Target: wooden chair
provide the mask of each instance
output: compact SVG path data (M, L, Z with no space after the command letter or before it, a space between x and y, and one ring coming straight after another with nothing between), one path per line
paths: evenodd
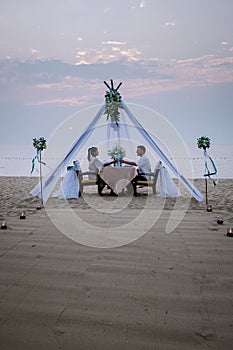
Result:
M79 171L78 175L80 188L79 193L79 195L82 195L84 187L87 186L97 186L96 179L97 178L91 179L89 177L89 175L95 175L96 177L96 173L94 172L88 171L84 171L86 172Z
M155 169L155 171L149 174L144 174L146 175L150 175L151 179L149 180L140 180L135 183L139 186L145 186L152 187L153 194L156 194L156 185L158 178L158 174L159 176L160 169Z

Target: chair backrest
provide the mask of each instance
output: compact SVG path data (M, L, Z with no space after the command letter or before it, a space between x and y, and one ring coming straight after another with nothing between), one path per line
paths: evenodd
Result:
M89 171L85 171L85 172L80 171L78 172L78 176L80 187L80 196L82 195L84 186L92 186L97 185L96 178L96 173L94 172ZM95 177L91 179L89 177L91 175ZM88 178L85 177L88 176Z

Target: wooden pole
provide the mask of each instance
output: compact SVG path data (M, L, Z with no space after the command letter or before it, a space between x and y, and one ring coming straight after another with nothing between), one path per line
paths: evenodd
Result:
M108 87L109 91L111 89L109 85L108 85L106 81L104 81L104 84Z
M41 159L41 149L39 152L39 159L40 167L39 165L40 171L40 182L41 196L41 200L43 206L43 200L42 187L43 189L42 182L42 174Z
M205 178L205 188L206 202L206 206L208 206L208 196L207 183L207 178Z

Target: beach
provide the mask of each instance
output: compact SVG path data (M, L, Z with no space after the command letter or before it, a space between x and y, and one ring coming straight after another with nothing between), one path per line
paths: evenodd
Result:
M104 198L106 208L111 206L116 212L97 213L99 202L95 189L82 198L67 201L51 198L43 209L38 210L41 201L28 194L38 182L38 177L0 177L0 203L1 207L0 218L1 222L6 221L7 229L0 231L0 264L1 268L0 283L0 340L2 349L69 349L104 349L161 350L218 349L231 350L233 341L233 279L232 274L233 252L233 237L226 237L227 228L233 225L233 179L220 179L216 187L208 181L208 202L212 207L212 212L207 212L205 200L198 202L183 193L179 203L186 202L184 217L170 234L166 230L168 219L175 209L176 199L163 200L163 209L157 221L139 238L127 244L113 248L96 248L79 244L62 233L54 224L49 210L56 211L65 217L67 205L75 213L92 225L107 230L113 225L117 226L138 216L143 210L152 212L158 210L162 200L154 197L150 191L147 196L144 188L139 197L134 198L121 208L128 198L122 196L117 203L115 198ZM205 182L203 178L193 180L197 188L205 195ZM19 216L23 210L27 217L22 221ZM216 223L218 218L223 218L223 224Z

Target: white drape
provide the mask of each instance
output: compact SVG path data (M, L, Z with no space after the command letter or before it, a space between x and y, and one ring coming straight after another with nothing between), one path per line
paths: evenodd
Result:
M53 194L53 197L57 197L61 199L65 199L78 198L79 196L79 181L75 170L72 168L71 170L67 171L66 175L64 177L58 191L57 192Z
M180 196L180 192L178 188L174 182L170 175L165 167L161 166L160 169L158 181L158 194L156 194L156 197L166 197L175 198L179 196Z

